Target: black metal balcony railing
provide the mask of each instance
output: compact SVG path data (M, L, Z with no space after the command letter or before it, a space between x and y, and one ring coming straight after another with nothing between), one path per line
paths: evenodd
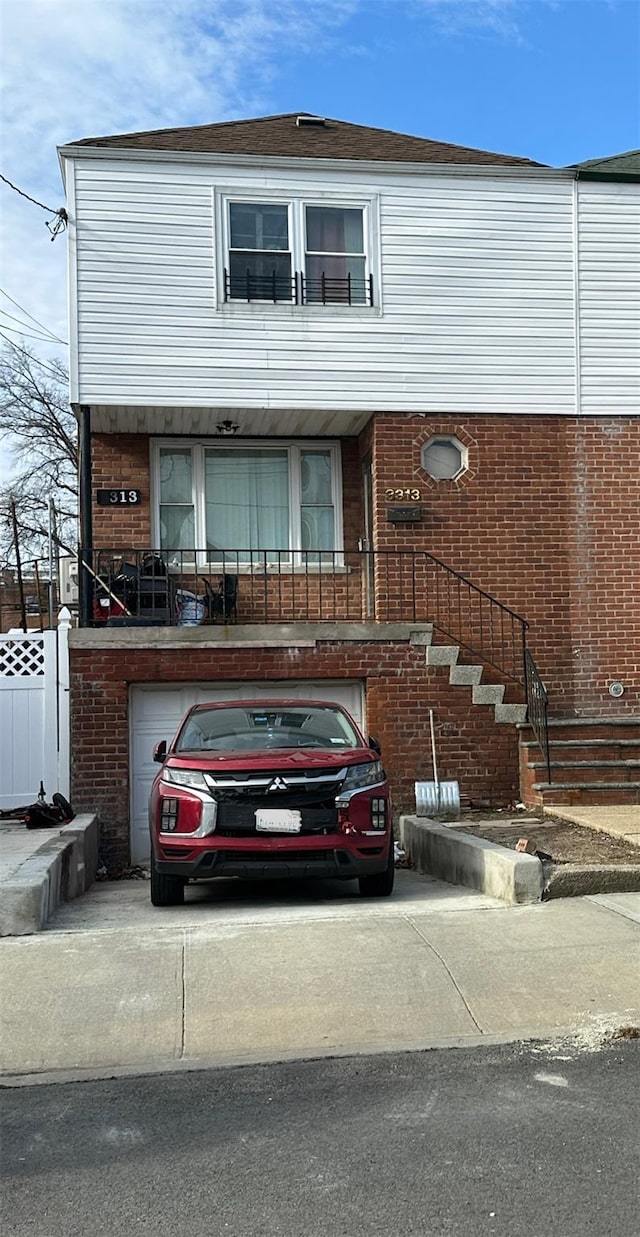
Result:
M526 642L527 623L520 615L427 552L401 549L372 551L121 549L101 549L81 556L85 567L83 622L95 626L156 625L189 626L219 622L238 622L251 624L365 622L432 624L438 632L524 689L529 721L546 760L549 777L548 696Z
M264 302L288 302L298 305L321 304L327 305L374 306L373 275L360 279L350 276L336 277L323 274L318 278L308 279L303 272L295 272L292 279L274 271L268 275L256 275L248 269L242 275L224 270L224 289L225 301Z

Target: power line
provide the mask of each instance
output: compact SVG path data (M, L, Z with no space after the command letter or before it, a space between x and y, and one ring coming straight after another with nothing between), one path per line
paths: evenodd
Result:
M63 207L57 209L51 208L42 203L20 189L7 178L0 173L0 179L9 187L24 198L55 217L55 224L50 221L45 221L53 241L61 230L65 229L68 221L68 216L65 208Z
M20 327L12 327L0 319L0 324L5 330L15 334L19 334L21 337L33 339L50 345L53 341L52 337L24 329L27 324L21 324ZM0 310L0 314L11 317L11 315L6 315L4 311Z
M28 318L44 331L51 336L52 339L67 346L67 341L62 340L39 320L13 298L1 287L0 292L5 297ZM2 311L10 317L8 311ZM19 320L14 318L15 322Z
M54 208L50 208L21 190L9 180L4 175L0 174L0 179L21 196L25 198L34 204L40 207L48 213L53 214L58 214L60 210L55 210Z
M0 338L3 338L13 349L26 357L32 363L51 374L58 382L63 382L63 376L58 372L49 366L43 361L33 356L30 352L18 345L0 330Z

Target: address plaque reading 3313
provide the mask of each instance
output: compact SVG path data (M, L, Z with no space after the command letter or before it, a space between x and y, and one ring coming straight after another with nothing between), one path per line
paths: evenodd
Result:
M420 501L421 497L421 490L418 488L387 488L384 493L386 501L401 501L405 500L416 501Z

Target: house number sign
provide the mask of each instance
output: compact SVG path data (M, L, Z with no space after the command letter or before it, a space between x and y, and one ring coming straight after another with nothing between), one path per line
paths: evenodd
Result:
M139 505L141 501L141 491L137 489L97 489L97 504L100 506L120 506Z
M384 490L385 501L420 501L421 497L421 490L418 488L388 488Z

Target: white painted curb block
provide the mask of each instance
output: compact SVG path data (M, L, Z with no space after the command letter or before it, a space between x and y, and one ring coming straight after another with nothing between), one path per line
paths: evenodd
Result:
M470 836L428 818L403 815L400 819L400 835L401 845L418 871L434 876L450 883L473 888L511 904L527 904L541 901L543 889L543 871L541 861L532 855L523 854L474 836Z

